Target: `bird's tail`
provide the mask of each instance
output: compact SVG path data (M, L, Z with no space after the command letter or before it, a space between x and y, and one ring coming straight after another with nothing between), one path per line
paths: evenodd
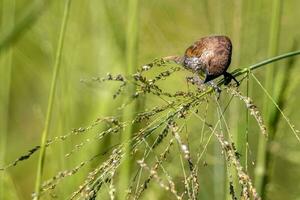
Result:
M184 58L181 56L166 56L168 57L164 57L163 60L168 62L171 61L169 62L174 62L178 64L183 64Z

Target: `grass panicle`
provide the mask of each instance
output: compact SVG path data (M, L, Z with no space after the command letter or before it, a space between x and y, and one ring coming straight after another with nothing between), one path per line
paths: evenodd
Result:
M126 82L123 89L133 94L137 93L150 95L164 101L163 105L158 105L149 109L133 113L134 117L126 120L117 116L98 118L88 127L75 129L68 134L48 139L44 145L45 149L53 146L57 142L63 142L70 138L86 136L82 141L74 145L73 149L64 156L69 159L78 153L91 142L100 141L104 138L113 134L121 134L123 129L134 124L144 124L133 132L131 137L110 147L105 151L78 163L73 168L59 172L40 186L39 195L49 194L56 196L55 191L60 185L62 181L79 173L86 166L99 160L100 157L105 159L91 170L75 192L69 196L72 200L81 197L85 199L93 199L106 190L109 198L113 199L118 198L120 188L114 184L119 179L122 161L126 157L138 160L136 165L131 166L137 176L129 176L127 188L129 189L127 194L128 198L139 199L153 186L152 182L156 182L158 186L169 192L177 199L198 199L200 184L199 179L199 164L214 135L224 153L226 165L234 168L238 178L238 183L241 188L241 194L244 199L261 199L248 173L241 164L240 157L227 126L228 140L223 131L219 132L218 128L223 121L226 125L224 114L228 107L227 105L223 111L218 103L219 120L212 125L206 117L206 113L199 113L200 106L205 106L207 112L209 99L214 98L214 89L209 87L200 92L196 86L190 87L188 92L180 91L170 95L163 95L168 93L167 89L158 89L160 82L168 81L178 70L171 66L162 66L175 71L168 73L169 69L155 75L153 79L142 73L135 74L127 77L120 75L114 76L110 74L103 78L98 78L91 80L98 82L117 81L122 84ZM201 132L210 132L209 137L203 136L201 152L196 154L197 160L193 159L193 150L189 143L182 136L186 121L191 120L193 115L204 124ZM243 96L238 90L230 87L224 87L228 93L241 99L254 117L263 134L265 135L265 126L260 113L250 97ZM171 150L178 152L183 177L174 178L172 172L165 167L170 164L169 155ZM6 169L28 158L41 147L37 147L7 166ZM237 195L237 191L230 178L229 190L233 200ZM257 64L248 68L242 69L235 76L246 75L251 67L257 69ZM275 57L259 65L263 67L266 63L277 61L279 57ZM135 91L126 90L130 85L135 85ZM131 102L139 100L141 94L131 99ZM174 141L178 143L178 149L172 148ZM107 129L100 129L100 125L105 125ZM280 58L291 56L286 54ZM151 174L145 176L146 171ZM123 93L119 95L128 95Z
M276 0L238 1L219 2L215 0L191 1L187 3L162 1L145 1L141 3L137 0L117 1L110 0L94 1L61 1L34 0L29 3L24 0L3 0L1 4L0 59L0 199L28 199L33 192L33 199L204 199L292 199L299 196L298 184L293 184L299 177L299 156L300 132L296 122L299 117L296 107L299 96L298 59L300 52L297 41L300 31L297 19L300 2ZM221 75L210 84L202 84L202 80L183 67L184 48L199 38L215 34L228 36L233 44L231 66L228 71L242 84L238 87L232 84L226 85ZM148 61L155 56L175 54L182 56L168 56ZM139 63L148 63L139 67ZM221 94L215 93L220 88Z

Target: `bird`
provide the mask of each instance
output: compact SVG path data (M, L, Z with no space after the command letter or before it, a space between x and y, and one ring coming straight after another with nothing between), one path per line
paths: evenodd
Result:
M231 62L232 50L232 45L231 41L228 36L220 35L210 36L202 37L187 48L183 56L169 56L164 58L164 60L169 61L174 61L179 64L180 64L186 69L200 76L204 73L204 80L201 82L205 83L209 82L222 75L224 76L224 84L227 85L231 82L232 78L236 83L239 87L239 83L233 75L227 72L227 70Z

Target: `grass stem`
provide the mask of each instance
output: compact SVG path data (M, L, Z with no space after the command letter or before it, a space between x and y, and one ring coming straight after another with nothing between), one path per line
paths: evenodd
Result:
M264 100L264 114L267 119L266 119L269 130L269 141L266 141L263 136L259 136L259 140L257 156L257 163L255 180L255 184L259 192L264 199L266 192L266 174L267 174L266 170L268 165L267 161L269 156L268 147L273 138L274 132L274 124L270 124L270 120L276 109L272 104L270 106L267 96ZM270 33L270 37L268 51L268 56L273 56L277 54L278 50L279 41L280 25L282 9L282 0L273 1L272 13ZM267 68L265 83L265 88L270 91L273 96L274 89L274 79L275 71L274 67Z
M138 32L138 0L128 0L128 22L127 26L126 49L126 57L127 69L126 73L131 74L135 73L137 64ZM131 123L124 131L122 135L122 141L125 146L125 154L124 161L121 167L119 185L119 194L118 199L122 200L126 198L126 194L127 194L126 190L129 185L130 179L131 161L129 157L130 153L130 145L129 141L132 135L133 129L134 128ZM123 114L124 121L128 121L130 122L134 119L134 115L136 108L136 103L132 103L124 109ZM132 87L130 91L133 95L134 90L136 89Z
M12 55L13 51L12 47L4 51L0 58L0 74L4 75L0 80L0 119L0 165L4 165L5 161L6 153L7 141L9 121L9 112L10 92L12 64ZM2 30L5 30L7 28L14 28L15 0L4 0L2 3ZM6 199L5 182L5 173L0 173L0 199Z
M270 58L258 63L251 65L248 67L241 69L233 71L232 75L236 77L249 72L249 71L253 71L261 67L275 62L281 60L291 57L300 55L300 50L296 50L296 51L289 52L281 55Z
M69 12L71 3L71 0L66 0L65 5L63 17L60 31L57 48L54 66L54 70L53 74L52 79L48 103L46 116L44 129L42 133L41 144L41 150L39 156L37 173L35 185L35 195L34 199L39 199L40 188L41 184L44 166L44 162L46 154L46 144L47 138L50 128L50 124L52 115L54 99L58 77L59 70L61 65L61 61L63 48L65 34L66 30L67 22L69 16Z

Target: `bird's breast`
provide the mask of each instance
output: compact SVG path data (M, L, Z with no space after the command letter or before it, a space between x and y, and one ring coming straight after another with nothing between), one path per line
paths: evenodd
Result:
M203 64L203 63L199 57L185 57L184 60L183 64L185 68L191 71L196 72L202 70L203 70L204 65Z
M210 50L204 50L200 55L196 56L188 57L190 56L186 56L185 55L183 64L185 68L190 70L194 72L205 71L208 66L209 63L208 62L210 59L214 57L214 52Z

